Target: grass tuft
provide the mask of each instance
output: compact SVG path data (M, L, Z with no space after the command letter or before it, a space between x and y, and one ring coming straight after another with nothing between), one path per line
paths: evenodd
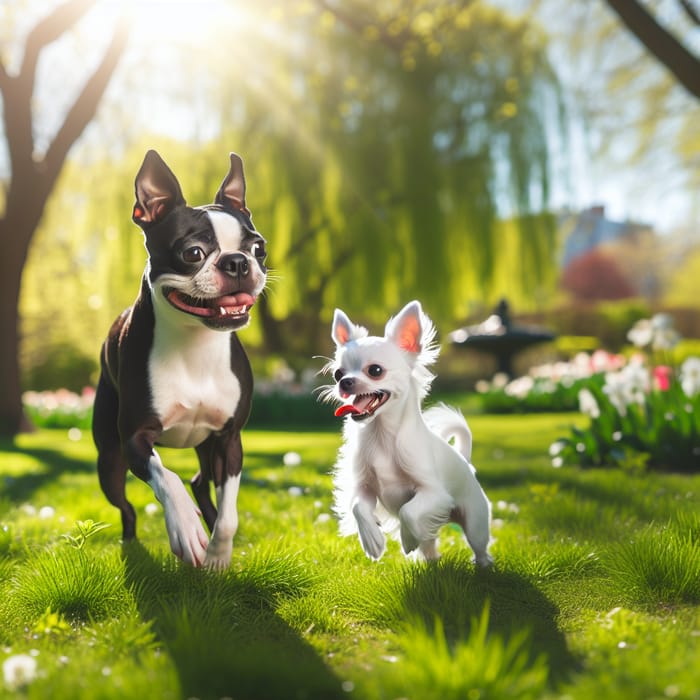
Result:
M531 657L530 632L522 630L508 638L490 632L489 607L485 606L479 617L472 618L465 635L453 641L445 632L442 619L436 618L428 625L422 620L415 620L407 626L400 644L400 654L396 662L381 667L375 682L383 697L414 697L416 688L430 689L428 697L444 700L463 700L467 698L518 698L522 700L541 697L547 686L548 667L544 656Z
M647 605L695 603L700 603L700 540L695 532L679 532L677 528L670 525L661 528L651 525L636 534L635 538L611 548L606 559L606 566L626 601Z
M67 547L62 547L31 554L23 566L17 568L12 578L10 590L12 606L24 621L35 621L47 610L53 610L75 625L122 614L127 606L127 602L122 569L114 553L97 555L93 552L86 552Z

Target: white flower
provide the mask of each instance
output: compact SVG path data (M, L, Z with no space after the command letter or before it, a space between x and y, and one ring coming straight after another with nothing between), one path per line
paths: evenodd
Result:
M283 464L286 466L296 466L300 465L302 461L301 457L298 453L294 452L286 452L283 457Z
M492 385L494 389L501 389L505 387L509 380L508 375L502 372L498 372L493 376L492 381Z
M620 415L625 416L627 412L627 407L633 403L644 404L651 385L649 370L640 362L632 361L618 372L610 372L605 374L605 383L603 390Z
M653 335L650 319L643 319L636 322L634 326L628 331L627 337L630 342L636 346L642 348L651 344Z
M619 415L624 417L627 413L628 395L625 379L621 372L605 373L605 383L603 387L603 392L607 395L610 402L617 411Z
M54 517L55 513L55 509L50 506L43 506L38 512L38 517L41 519L48 519Z
M534 386L534 381L532 377L525 375L514 380L507 384L504 390L507 395L517 398L522 399L526 398Z
M560 440L561 441L556 441L550 445L549 450L549 454L553 457L559 455L565 447L566 443Z
M7 658L3 664L3 674L6 687L10 690L16 690L32 682L37 677L37 662L32 656L25 654L18 654Z
M626 383L629 396L629 403L636 403L643 405L646 399L646 395L650 391L651 383L650 375L648 370L644 365L639 362L631 362L623 368L620 373Z
M146 515L151 516L155 515L159 512L160 508L158 504L153 502L149 502L144 508Z
M653 315L652 319L644 319L637 322L628 333L628 339L636 346L642 348L649 346L654 350L668 350L673 348L680 340L680 336L673 327L673 320L670 315L663 313Z
M681 366L680 373L681 386L684 392L690 399L700 392L700 358L696 357L690 357L685 360Z
M596 419L600 417L600 410L597 402L590 390L584 388L579 391L578 398L580 412L591 417L591 418Z

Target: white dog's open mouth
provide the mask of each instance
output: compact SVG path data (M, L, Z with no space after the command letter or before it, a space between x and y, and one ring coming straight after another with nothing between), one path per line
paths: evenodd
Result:
M386 402L390 398L390 393L379 389L378 391L366 394L358 394L351 403L342 404L335 412L335 416L340 417L350 414L354 420L362 420L374 414L376 410Z

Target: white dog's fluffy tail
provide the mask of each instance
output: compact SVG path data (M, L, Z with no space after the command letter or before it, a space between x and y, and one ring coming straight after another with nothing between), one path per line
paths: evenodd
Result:
M465 419L459 410L441 403L436 406L429 408L423 415L425 422L432 431L448 442L454 439L453 447L471 464L472 442L472 434Z

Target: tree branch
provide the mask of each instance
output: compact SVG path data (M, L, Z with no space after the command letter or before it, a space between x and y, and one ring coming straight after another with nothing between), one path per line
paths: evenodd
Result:
M119 19L110 43L100 63L86 83L82 91L68 112L62 125L48 149L44 158L44 175L50 180L57 176L68 152L71 147L95 115L97 108L124 49L128 35L128 25L126 15L122 14Z
M607 0L608 5L615 11L625 25L654 56L662 63L693 96L700 99L700 60L688 50L669 32L657 22L641 3L636 0Z
M692 1L693 0L679 0L681 6L685 12L688 18L696 24L696 25L700 26L700 10L696 9Z
M28 35L25 44L25 50L19 77L24 80L29 80L33 82L39 55L43 48L57 39L84 16L95 4L95 0L71 0L57 7L34 27Z

